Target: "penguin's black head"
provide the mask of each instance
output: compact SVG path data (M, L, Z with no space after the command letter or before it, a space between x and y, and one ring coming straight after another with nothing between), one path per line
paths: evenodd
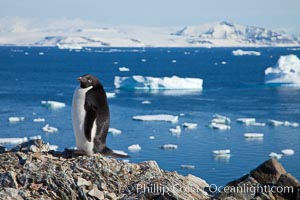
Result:
M87 88L91 86L96 87L100 87L101 85L99 81L95 76L89 74L85 74L87 75L84 75L80 77L77 78L77 79L80 83L80 87L83 88Z

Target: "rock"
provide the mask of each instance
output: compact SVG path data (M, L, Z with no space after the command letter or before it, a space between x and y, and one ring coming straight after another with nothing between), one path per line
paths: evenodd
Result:
M272 158L262 164L255 169L251 171L251 174L259 183L267 185L268 184L276 184L279 179L281 175L286 173L285 169L283 167L276 159Z
M298 194L298 199L300 199L300 182L293 176L289 173L285 173L287 174L282 174L279 179L277 183L277 186L284 189L282 192L278 193L278 195L279 195L285 199L296 199L296 198Z
M78 177L77 181L77 185L80 186L90 186L92 184L91 181L88 181L83 178L79 177Z
M0 153L4 153L6 150L6 148L0 145Z
M19 193L18 189L7 187L3 188L0 188L0 199L11 200L23 200L23 197L19 195Z
M19 152L17 151L26 152L48 152L50 149L50 147L48 143L44 143L41 139L34 139L36 140L31 140L18 145L11 150L13 152Z
M8 187L18 189L18 184L16 179L16 175L15 172L11 171L7 171L7 172L0 173L0 187L1 185L0 189L2 187Z
M89 191L88 194L89 195L96 198L97 199L101 200L104 199L104 193L102 191L98 190L97 186L95 184L93 188L92 189L92 190Z

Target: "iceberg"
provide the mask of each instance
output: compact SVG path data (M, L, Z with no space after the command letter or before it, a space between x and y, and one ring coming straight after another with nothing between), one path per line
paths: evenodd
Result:
M195 165L181 165L180 168L183 169L195 169Z
M108 92L106 92L107 99L108 98L112 98L116 97L116 93Z
M22 137L24 138L0 138L0 144L19 144L25 142L29 141L28 140L28 138L26 137Z
M272 120L268 120L268 125L273 126L283 126L294 127L298 127L299 125L298 123L294 122L284 121Z
M294 155L294 150L292 149L284 149L280 151L285 155Z
M190 123L184 122L182 125L183 127L189 129L193 129L197 128L198 124L196 123Z
M141 146L138 144L134 144L128 147L129 152L130 151L133 152L137 152L141 150Z
M261 54L260 52L256 51L247 51L239 49L235 50L233 50L232 53L234 56L242 56L246 55L251 56L260 56Z
M151 101L145 100L146 101L142 101L142 104L151 104Z
M146 77L138 75L135 75L131 77L123 77L115 76L114 83L114 84L117 89L138 90L202 90L203 80L199 78L181 78L176 76L159 78L158 77L154 77L146 76Z
M23 121L26 119L23 117L9 117L8 120L10 123L21 122L19 121Z
M108 132L112 133L114 135L118 135L122 133L122 131L118 129L114 128L109 128Z
M146 121L165 121L173 123L177 123L178 121L178 116L176 116L165 114L158 114L156 115L146 115L134 116L131 118L135 120Z
M280 154L273 152L272 151L269 155L269 157L274 158L278 160L282 158L283 154Z
M45 118L36 118L32 120L34 121L32 122L45 122Z
M44 132L51 133L57 132L59 130L57 128L53 127L48 124L46 124L42 129Z
M291 55L284 56L280 56L280 57L276 65L272 67L267 68L265 71L265 83L268 84L277 84L291 86L300 86L300 62L299 58L295 55L291 54Z
M212 151L214 155L227 155L231 153L230 149L225 149L223 150L216 150Z
M114 153L126 156L127 156L129 155L125 152L121 150L113 150Z
M225 124L221 124L212 122L209 126L210 128L222 130L230 130L231 128L231 126Z
M154 140L155 138L155 136L149 136L150 141L151 140Z
M180 126L177 125L175 128L170 128L169 131L174 135L180 135L181 134L181 130Z
M264 134L262 133L245 133L244 136L246 138L263 138Z
M119 71L122 72L126 72L130 71L130 69L126 67L119 67Z
M237 119L236 120L236 121L245 125L250 125L254 123L256 123L256 119L254 118L239 118Z
M65 107L66 105L65 103L54 101L41 101L42 106L52 109L57 109Z

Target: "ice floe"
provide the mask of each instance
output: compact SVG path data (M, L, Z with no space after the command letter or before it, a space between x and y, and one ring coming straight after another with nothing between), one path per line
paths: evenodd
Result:
M49 150L56 151L57 151L58 147L57 145L50 145L49 143Z
M25 120L25 117L9 117L8 120L10 123L20 122Z
M151 101L145 100L146 101L142 101L142 104L151 104Z
M227 155L231 153L230 149L223 149L221 150L214 150L212 151L214 155L220 156L221 155Z
M263 138L264 134L262 133L245 133L244 136L246 138Z
M254 118L239 118L237 119L236 120L236 121L245 125L249 125L255 123L256 123L256 119Z
M234 56L242 56L246 55L251 56L260 56L261 54L260 52L256 51L248 51L240 49L236 49L238 50L233 50L232 53Z
M127 72L131 70L130 69L126 67L119 67L119 71L123 72Z
M50 126L51 125L47 124L41 129L45 132L50 133L54 133L58 131L58 128Z
M212 122L209 126L210 127L214 129L225 130L230 130L231 128L231 126L225 124L221 124Z
M127 156L129 155L125 152L121 150L113 150L113 152L121 155Z
M215 129L223 130L227 130L231 129L231 126L229 125L231 122L230 118L227 117L222 115L216 114L214 114L210 124L209 127Z
M155 136L149 136L150 141L151 140L154 140L155 138Z
M285 121L271 120L272 119L268 120L268 125L273 126L285 126L294 127L298 127L299 125L298 123L294 122Z
M198 90L202 90L203 80L199 78L181 78L176 76L168 77L162 77L162 78L146 76L147 77L136 75L135 75L131 77L123 77L115 76L114 83L115 87L118 89L127 89L131 90L134 89L139 90L137 89L148 90L193 90L197 89Z
M0 144L18 144L29 141L29 140L40 139L41 139L41 136L39 135L35 136L32 136L28 138L29 137L15 138L0 138Z
M36 118L32 120L34 121L32 122L45 122L45 118Z
M106 92L107 99L108 98L112 98L116 97L116 93L108 92Z
M192 169L195 169L195 165L184 165L186 164L180 166L181 169L190 169L188 170Z
M181 133L181 128L178 124L175 128L170 128L169 131L174 135L180 135Z
M270 84L294 85L300 86L300 62L299 58L295 55L291 54L291 55L284 56L280 56L280 57L276 65L272 67L267 68L265 71L265 83Z
M134 144L128 147L129 152L130 151L133 152L137 152L141 150L141 146L138 144Z
M174 150L178 148L178 145L170 144L167 144L163 145L159 148L164 149L165 149L168 150L166 149L173 150Z
M177 123L178 121L178 116L176 116L165 114L158 114L156 115L146 115L134 116L131 118L135 120L146 121L169 121L167 122Z
M108 132L112 133L114 135L119 135L123 132L121 130L114 128L109 128Z
M274 158L278 160L282 158L283 154L279 154L274 152L272 152L269 154L269 158L270 157Z
M198 124L196 123L189 123L185 122L181 125L185 128L190 129L194 129L198 127Z
M294 155L294 153L295 153L293 149L284 149L280 151L285 155Z
M66 104L61 102L55 101L41 101L42 106L52 109L57 109L62 108L66 106Z

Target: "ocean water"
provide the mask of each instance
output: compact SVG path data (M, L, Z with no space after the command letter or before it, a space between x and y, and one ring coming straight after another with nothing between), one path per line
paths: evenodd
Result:
M41 135L42 139L54 145L58 145L60 150L75 146L75 140L72 129L71 118L71 103L74 90L78 84L76 78L84 74L90 73L99 77L107 92L115 92L117 97L109 99L111 115L111 127L122 130L122 135L115 135L109 134L107 141L108 146L113 149L123 150L129 153L131 162L140 162L148 160L156 160L161 168L171 171L176 171L185 175L190 173L205 179L208 183L220 186L247 173L267 159L270 152L279 152L283 149L290 148L295 150L295 154L291 156L285 156L280 160L287 170L300 179L300 128L266 126L262 127L246 126L239 124L235 120L241 117L254 117L259 122L265 122L269 119L284 120L300 123L300 88L292 87L271 87L264 85L264 70L276 63L280 55L294 54L300 57L300 51L294 51L288 48L263 48L247 49L261 52L261 56L233 56L231 51L237 48L97 48L78 51L60 50L56 48L0 47L0 71L1 75L0 94L0 137L25 137ZM113 77L137 75L160 77L171 76L202 78L204 83L202 92L175 91L160 91L156 92L115 90ZM182 129L181 136L174 136L168 131L177 125L167 122L145 122L132 120L133 115L164 114L180 115L178 125L186 122L198 123L198 128L192 130ZM215 113L227 116L232 119L231 130L222 131L211 129L207 126ZM53 100L66 103L66 107L61 109L53 110L41 106L41 100ZM218 149L231 149L231 155L229 159L215 158L211 152ZM247 132L260 132L265 134L263 140L246 140L242 135ZM55 133L44 133L41 128L48 123L60 130ZM159 146L170 143L178 145L178 150L162 150ZM9 123L7 119L12 116L20 116L25 117L24 121L17 123ZM133 153L128 151L127 147L133 144L138 144L142 147L141 151ZM189 170L179 168L183 164L195 165L195 169ZM45 118L46 122L34 123L33 119L39 117ZM118 67L130 67L130 72L119 72ZM141 104L146 100L150 100L152 104ZM150 140L148 136L155 136L155 140Z

